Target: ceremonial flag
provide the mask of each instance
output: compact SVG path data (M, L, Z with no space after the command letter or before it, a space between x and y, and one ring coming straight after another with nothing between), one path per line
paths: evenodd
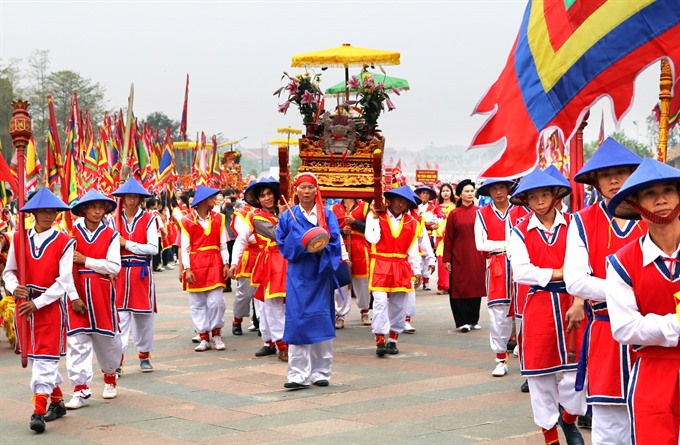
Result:
M668 57L674 66L680 66L680 12L677 0L586 1L582 0L531 0L528 5L517 37L505 66L498 79L475 107L474 113L490 115L472 140L471 148L494 145L502 141L505 146L503 153L492 165L482 172L482 177L513 178L528 173L537 163L540 132L548 128L558 129L569 141L577 130L590 106L599 98L605 94L611 97L617 126L632 102L634 81L639 72L662 57Z
M86 128L85 133L84 154L83 161L83 186L88 190L93 187L90 186L95 182L95 178L98 172L98 150L94 140L94 132L92 127L92 123L89 110L86 111L85 128Z
M54 191L56 185L61 183L64 173L60 141L52 97L48 96L49 119L46 146L46 157L45 180L45 185Z
M76 92L74 94L71 106L69 121L67 125L67 132L65 148L64 175L64 180L61 186L62 201L70 205L79 198L79 192L80 184L77 166L77 161L80 144L78 125L78 121L79 117Z
M217 147L217 140L215 135L213 135L212 140L212 147L208 166L209 170L209 179L213 187L220 188L221 178L221 173L220 168L219 157Z
M34 191L37 184L40 172L41 164L37 156L34 138L31 136L25 150L25 160L24 183L24 187L26 192ZM17 157L17 151L15 151L9 165L9 169L15 180L18 178Z
M1 182L4 188L4 181L8 182L15 195L17 195L18 189L18 184L15 175L11 171L2 153L2 144L0 140L0 184ZM6 198L6 193L2 195Z
M604 120L603 111L602 111L600 127L599 131L598 142L598 146L602 144L603 143L605 139L604 126Z
M162 156L159 163L159 174L157 183L157 187L160 188L163 186L168 185L176 179L176 173L175 160L172 136L171 137L170 128L166 129L166 136L163 144L164 146Z
M180 136L182 141L187 141L187 124L188 104L189 82L189 76L187 72L186 82L185 95L182 116L180 126Z
M139 173L140 181L147 191L154 186L150 168L150 159L149 155L152 145L152 134L150 126L145 124L140 135L138 132L139 139L138 137L137 153L137 157L139 168Z
M673 84L673 88L672 97L670 102L669 113L669 117L668 130L672 129L678 122L680 118L680 88L677 86L680 82L680 75L675 80ZM661 113L660 107L658 103L652 110L656 117L657 122L659 122ZM677 64L676 69L677 71Z

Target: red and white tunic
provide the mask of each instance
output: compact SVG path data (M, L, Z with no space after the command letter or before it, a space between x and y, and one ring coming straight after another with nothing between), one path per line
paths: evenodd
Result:
M487 257L486 285L488 298L487 302L488 306L511 303L512 285L510 266L506 251L510 228L508 222L508 218L510 207L504 212L500 212L493 203L478 209L474 226L476 247L478 251L486 253Z
M680 291L680 267L678 263L678 249L670 259L653 241L647 235L630 243L609 258L606 282L606 300L614 339L626 345L633 345L637 357L630 376L627 400L633 434L633 443L638 445L655 444L679 444L680 429L680 322L676 313L676 302L674 295Z
M566 293L564 282L550 282L553 270L563 268L568 222L562 213L556 211L555 220L550 230L546 230L535 215L522 221L514 228L510 238L509 253L515 281L531 286L525 300L522 329L518 339L521 347L520 364L522 375L531 376L550 374L562 371L576 370L581 340L575 335L567 335L564 321L567 311L573 303L573 297Z
M275 236L278 216L258 208L248 214L248 226L249 232L246 237L253 233L260 252L256 260L251 279L251 285L258 288L253 296L259 300L286 297L286 279L287 261L280 253ZM274 238L267 237L265 232L269 232ZM261 226L266 230L257 230Z
M374 234L369 228L375 219L372 215L368 215L366 236L368 241L376 241L371 244L369 286L370 291L387 292L411 292L413 288L412 280L415 274L420 273L420 269L413 261L421 262L417 252L417 239L418 225L415 219L409 214L405 212L397 219L388 211L377 217L378 234L379 238L374 240L368 236Z
M77 314L70 304L68 308L69 322L68 336L83 333L93 333L113 337L118 331L118 314L116 309L115 286L108 275L118 273L120 269L120 258L119 235L116 231L102 223L93 234L89 232L82 222L74 224L73 231L73 236L76 242L76 250L87 257L85 264L74 264L73 272L75 286L80 298L87 305L87 310L84 315Z
M116 306L119 311L127 311L135 313L152 313L156 311L155 296L155 286L152 274L150 270L151 258L158 253L158 233L155 218L149 213L139 209L130 223L124 215L114 218L115 227L122 237L128 240L126 247L121 247L121 269L116 286Z
M74 240L52 228L39 234L32 229L26 232L26 285L29 289L29 300L33 301L37 309L28 318L29 327L26 338L21 338L21 331L15 325L19 350L25 349L29 358L41 360L59 360L60 356L65 355L68 318L66 307L66 297L74 292L72 272L73 252ZM17 279L18 271L15 249L18 245L19 232L15 232L8 254L7 263L3 276L8 291L13 292L19 284Z
M351 273L354 278L367 278L369 271L369 245L365 238L365 234L352 226L351 236L344 235L345 242L345 246L350 246L349 257L351 260ZM369 209L369 204L359 199L349 213L356 221L365 222ZM346 212L342 204L338 203L330 207L337 217L341 233L346 224L344 219ZM350 237L350 243L347 242Z
M193 272L195 279L194 284L189 284L185 280L184 284L186 292L206 292L226 285L223 273L223 265L227 263L228 255L226 233L225 229L226 221L224 214L209 211L205 229L198 220L196 212L186 216L180 223L182 234L182 248L183 254L182 259L185 269L189 269ZM223 257L225 250L227 258ZM188 253L188 258L185 258L185 253Z
M512 312L513 317L521 321L524 307L523 306L526 300L526 296L530 288L530 286L519 283L513 280L511 313ZM519 205L512 205L508 213L508 223L510 230L522 220L530 216L531 212L527 207Z
M234 210L230 226L236 238L232 250L231 261L231 265L237 265L236 278L251 278L252 276L256 261L260 251L254 236L244 236L240 234L248 232L248 214L254 209L248 206L241 209Z
M612 337L606 301L606 257L643 235L647 231L645 223L631 220L622 229L611 219L605 208L605 204L602 202L586 208L572 215L572 220L568 233L564 272L565 283L570 294L578 296L588 300L589 322L584 335L577 387L582 387L584 378L587 372L587 402L591 404L624 404L631 363L629 347L622 345Z

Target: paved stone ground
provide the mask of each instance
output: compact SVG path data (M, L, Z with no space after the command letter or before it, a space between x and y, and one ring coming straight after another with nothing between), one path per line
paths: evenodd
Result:
M193 335L186 295L179 291L176 270L156 274L159 310L156 320L156 349L151 357L156 371L142 375L133 354L128 354L116 399L102 400L102 379L96 375L91 405L48 424L47 431L39 436L28 429L31 411L30 372L21 368L19 358L13 354L3 336L0 346L0 444L114 444L137 443L170 445L183 443L284 444L346 444L363 443L386 444L540 444L544 442L532 419L529 396L518 391L522 382L516 358L510 361L510 374L502 378L493 378L494 357L489 348L486 309L482 309L482 330L464 334L455 332L447 298L432 291L418 291L417 315L412 322L418 333L400 337L400 355L377 358L370 327L361 326L355 305L335 342L333 376L330 387L291 391L283 390L287 366L274 357L255 358L254 353L261 345L258 335L249 332L238 338L225 329L226 351L194 352L190 339ZM227 324L230 325L233 294L227 292ZM61 360L62 377L66 378L65 362ZM590 431L584 431L585 442L590 443ZM70 384L64 383L65 394L71 390Z

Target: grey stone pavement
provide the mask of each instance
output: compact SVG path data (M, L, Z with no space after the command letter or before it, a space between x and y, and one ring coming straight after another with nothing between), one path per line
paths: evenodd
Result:
M4 335L0 333L0 444L165 444L360 444L543 444L543 439L532 419L529 395L520 392L521 379L516 358L510 359L508 376L493 378L494 356L489 349L487 308L482 304L481 330L463 334L455 332L447 298L432 291L417 292L417 314L412 323L418 332L400 337L400 355L377 358L370 328L361 325L356 305L347 317L346 328L337 332L331 386L297 391L283 390L288 366L273 356L258 359L253 354L262 345L255 332L236 337L230 333L232 293L224 293L227 304L225 333L226 351L193 352L192 332L187 295L180 291L176 270L155 273L159 311L156 320L156 345L152 356L155 372L142 374L131 344L116 399L102 400L103 381L97 371L92 385L93 395L90 405L48 424L46 433L37 435L28 429L31 412L30 371L21 367L19 359L9 347ZM62 385L68 401L72 388L67 381ZM65 359L59 366L66 380ZM586 430L583 435L590 444L590 432Z

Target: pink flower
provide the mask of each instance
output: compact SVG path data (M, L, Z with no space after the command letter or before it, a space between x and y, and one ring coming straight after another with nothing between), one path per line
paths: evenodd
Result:
M278 108L278 112L285 114L286 114L287 111L290 105L290 102L287 101L282 104L280 104Z
M291 82L284 88L291 94L289 95L294 95L298 92L299 83L296 79L292 78L291 77Z
M301 99L301 104L313 104L317 102L317 100L316 95L315 95L309 91L305 91Z
M365 85L372 89L375 87L375 84L373 76L372 75L365 78Z
M388 111L391 111L395 109L396 108L392 102L389 97L386 97L386 102L388 109Z
M400 93L396 88L392 87L391 89L393 93L394 93L399 96L400 96Z
M355 89L359 87L360 83L357 77L353 75L352 77L347 83L348 88L353 89Z

